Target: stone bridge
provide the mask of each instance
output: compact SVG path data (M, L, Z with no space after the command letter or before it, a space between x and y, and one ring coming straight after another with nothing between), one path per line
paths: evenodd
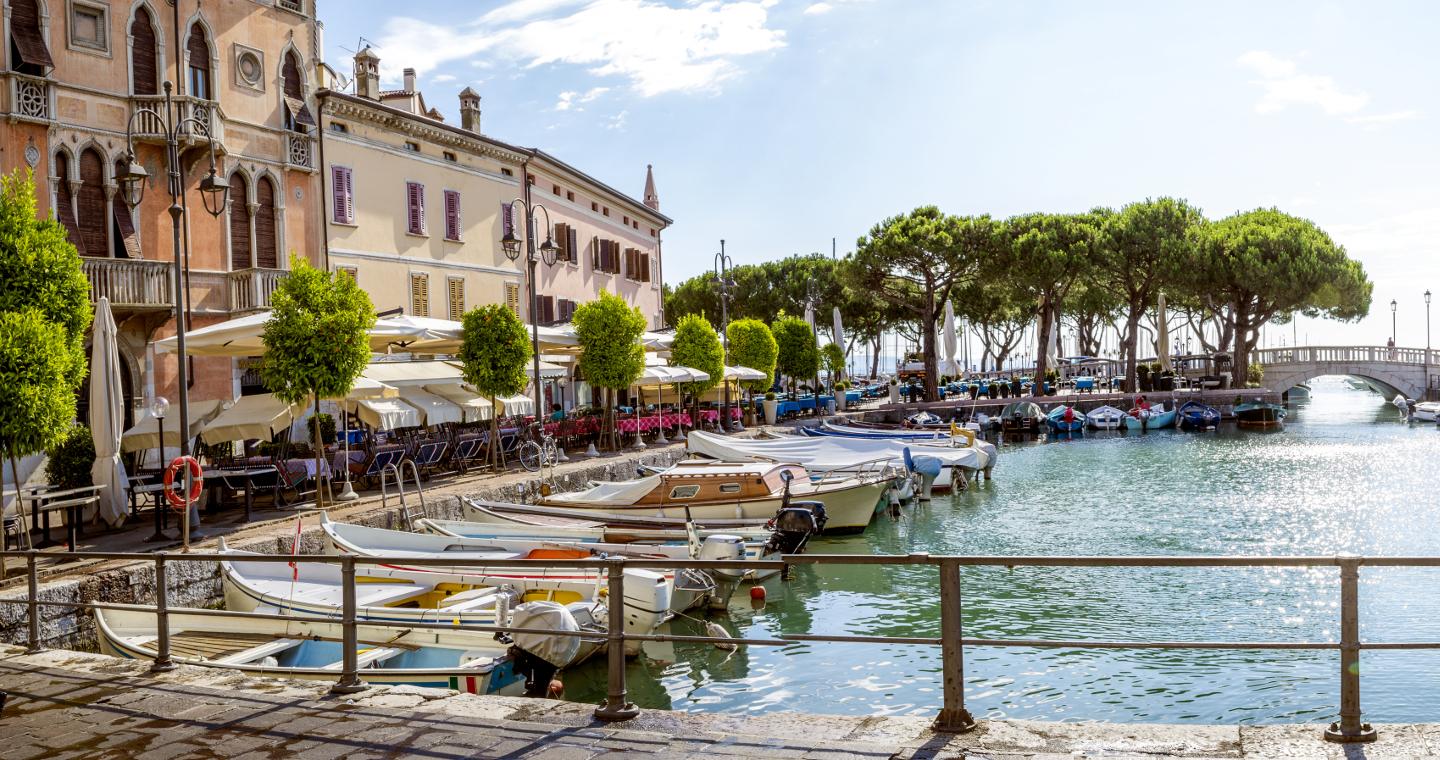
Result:
M1427 389L1440 389L1440 350L1370 346L1299 346L1295 347L1261 349L1251 352L1251 361L1264 367L1264 386L1281 393L1319 376L1328 375L1348 376L1364 381L1388 399L1400 394L1412 399L1424 399Z

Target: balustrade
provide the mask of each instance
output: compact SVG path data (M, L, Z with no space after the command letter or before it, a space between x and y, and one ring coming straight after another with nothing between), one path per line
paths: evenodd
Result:
M229 307L232 312L244 312L268 309L271 303L271 298L286 270L253 268L234 271L227 274L229 301Z
M133 96L131 100L133 112L140 115L131 124L136 139L144 141L164 141L166 131L166 120L164 110L164 96ZM176 96L171 99L177 106L177 123L192 117L206 130L212 133L217 142L224 142L224 119L217 102L185 96ZM205 135L197 130L194 134L187 124L180 129L180 138L187 140L203 140Z
M287 163L293 166L309 169L313 167L310 135L298 133L289 133L287 137Z
M170 262L133 259L84 258L82 260L82 268L90 284L92 301L97 301L102 296L106 296L114 307L137 308L173 308L173 266Z
M11 72L10 77L10 112L12 116L25 119L49 121L52 117L51 100L51 82L46 79Z

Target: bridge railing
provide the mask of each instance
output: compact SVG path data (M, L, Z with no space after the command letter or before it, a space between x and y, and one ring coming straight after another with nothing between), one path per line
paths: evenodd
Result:
M1380 346L1295 346L1289 347L1258 349L1252 352L1252 361L1262 364L1313 363L1339 362L1344 363L1396 363L1414 365L1428 365L1440 367L1440 349L1430 349L1427 362L1427 349Z

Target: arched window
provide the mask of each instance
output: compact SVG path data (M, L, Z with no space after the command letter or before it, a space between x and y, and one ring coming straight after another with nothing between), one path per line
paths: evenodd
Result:
M9 46L13 69L21 73L37 76L44 76L49 69L53 68L54 64L41 32L38 0L9 0L11 14Z
M210 47L203 27L197 22L192 27L187 43L186 49L188 60L189 84L189 94L200 99L213 99L210 60Z
M104 186L103 160L95 148L88 148L80 155L79 164L81 185L77 199L79 230L86 254L94 256L107 256L109 249L107 230L107 201Z
M132 40L131 55L134 95L158 95L158 48L153 20L150 14L143 6L136 10L130 31Z
M55 189L56 217L67 231L69 241L75 246L81 255L86 255L87 251L82 240L76 218L70 183L69 155L62 151L55 154L54 161L54 173L57 178Z
M232 270L251 269L251 218L248 203L248 187L244 176L237 172L230 177L229 210L231 265Z
M114 250L113 255L117 258L143 258L134 224L132 211L125 202L123 193L115 192L111 200L111 211L114 222L112 233ZM124 160L117 160L114 170L117 177L124 169Z
M304 93L298 57L292 50L285 54L282 68L283 94L285 105L285 128L300 132L306 132L308 127L314 126L314 121L304 101Z
M257 206L254 223L256 248L255 266L262 268L278 268L276 224L276 195L272 181L267 177L262 177L257 184L256 192Z

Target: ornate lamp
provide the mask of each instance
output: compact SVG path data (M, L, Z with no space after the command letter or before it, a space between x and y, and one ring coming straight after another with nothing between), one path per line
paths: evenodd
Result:
M140 206L149 177L148 173L137 160L133 152L128 152L122 169L118 178L120 183L125 203L132 209Z
M218 217L224 212L228 203L228 195L230 188L227 180L218 174L212 158L212 164L208 175L201 181L199 186L205 208L213 217Z

